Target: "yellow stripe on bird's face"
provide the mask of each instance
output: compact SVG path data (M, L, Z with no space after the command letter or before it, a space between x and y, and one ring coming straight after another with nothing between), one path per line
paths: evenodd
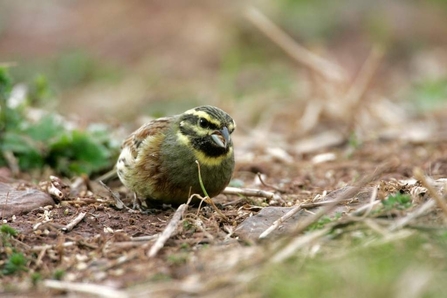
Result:
M177 132L177 137L179 142L191 148L192 148L195 157L201 165L212 166L220 166L224 160L233 154L233 149L234 148L230 147L227 153L216 157L212 157L208 156L204 153L203 152L192 147L189 138L181 133L182 132Z
M191 114L196 116L199 118L203 118L207 120L209 122L217 126L217 127L221 126L221 123L214 118L209 115L210 114L204 111L198 111L194 109L192 109L187 111L186 110L185 114Z

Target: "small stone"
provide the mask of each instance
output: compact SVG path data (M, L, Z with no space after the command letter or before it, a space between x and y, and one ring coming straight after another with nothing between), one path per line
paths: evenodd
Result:
M278 219L295 207L265 207L257 214L246 219L236 228L235 233L238 236L246 239L257 240L261 234L268 228ZM277 229L272 233L272 236L277 236L282 234L292 226L297 224L298 219L308 215L302 211L297 212L294 216L285 222Z
M22 187L19 189L12 184L0 183L0 218L8 218L14 215L19 215L28 212L37 208L42 207L48 205L54 205L53 199L47 194L37 189L26 187Z

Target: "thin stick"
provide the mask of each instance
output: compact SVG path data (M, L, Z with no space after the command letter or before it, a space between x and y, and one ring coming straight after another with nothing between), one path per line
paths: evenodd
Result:
M87 213L85 212L80 212L76 218L75 218L69 223L65 226L60 229L63 231L68 232L72 230L79 222L81 222Z
M342 81L346 81L346 76L344 71L339 66L320 57L300 45L281 29L276 25L257 9L253 7L249 7L246 12L245 15L256 27L295 60L317 73L330 80L339 82Z
M166 242L176 230L179 223L184 214L188 207L188 204L191 199L191 197L188 202L188 203L180 205L174 214L172 218L166 227L157 239L156 241L149 251L147 255L150 258L155 257L159 251L163 248Z
M289 211L284 215L277 220L267 229L262 233L260 234L259 239L261 239L265 238L269 235L275 230L284 222L286 221L301 210L302 210L302 204L299 204Z
M213 200L211 198L207 197L205 197L204 201L208 204L220 215L222 219L228 222L228 219L215 204Z
M365 62L362 67L359 73L352 84L345 97L345 101L351 104L351 106L355 106L359 102L363 95L365 93L370 82L373 77L375 72L384 53L383 48L376 46L371 50L370 54Z
M113 199L114 197L115 203L115 207L119 209L124 209L122 208L127 207L125 205L119 197L119 196L114 193L105 183L100 180L99 181L98 181L102 187L103 186L111 195Z
M30 251L37 252L44 250L53 249L57 246L55 245L51 245L45 244L47 245L33 246ZM76 244L76 242L71 241L69 242L64 242L62 245L62 247L68 247L72 246Z
M410 213L408 213L406 217L401 218L398 220L387 229L390 231L394 231L403 227L413 220L417 218L431 210L436 206L436 202L433 200L428 200L428 201L424 203L424 204L414 211Z
M424 187L426 187L430 194L432 198L433 198L444 213L445 216L447 216L447 205L443 198L439 195L437 190L434 187L428 180L424 175L421 169L419 168L415 168L413 172L414 177L421 182Z
M54 280L45 280L43 284L45 287L50 288L68 291L80 292L90 294L97 296L112 298L122 298L129 297L129 295L122 291L119 291L107 286L93 284L83 283L78 283L62 281Z
M281 201L282 200L281 196L278 195L272 192L256 189L245 189L230 187L226 187L222 193L224 194L231 195L238 195L247 196L260 197L265 198L270 200L272 199Z
M316 207L328 205L334 203L335 201L336 200L331 200L329 201L324 201L309 203L303 203L296 206L292 209L290 210L280 218L277 220L267 229L259 236L259 240L267 237L282 224L286 221L292 217L301 210L305 210L307 208L314 208ZM344 200L340 201L335 202L337 203L340 203ZM350 201L350 198L345 199Z
M356 195L361 189L363 187L374 180L384 172L395 166L398 161L394 160L393 161L385 163L378 167L375 172L365 177L360 181L353 187L344 192L342 192L329 204L315 213L315 215L306 218L296 227L292 233L292 235L298 235L306 229L311 225L317 221L323 216L327 214L335 208L339 203L352 197Z
M372 210L375 204L376 204L381 201L376 201L378 192L378 186L375 187L374 186L371 194L369 203L361 207L365 207L366 205L366 210L364 214L361 216L364 218L366 218ZM358 209L353 212L352 215L357 215L360 209L359 207Z
M323 228L325 229L318 230L302 236L294 238L285 248L281 250L270 259L274 263L278 263L291 256L296 250L325 235L330 231L330 228Z
M281 193L285 193L286 191L277 187L273 185L268 184L263 180L262 175L259 171L257 174L257 176L258 178L261 183L261 184L265 186L273 189Z
M136 237L132 237L129 239L133 242L137 242L142 241L140 242L147 241L151 241L157 238L158 236L159 238L159 234L155 234L155 235L142 236Z

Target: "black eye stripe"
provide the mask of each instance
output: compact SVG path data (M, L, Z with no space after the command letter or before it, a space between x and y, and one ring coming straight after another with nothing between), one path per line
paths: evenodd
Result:
M203 127L201 128L206 128L214 130L218 129L218 126L213 123L202 117L198 119L199 126Z
M202 106L181 115L180 122L180 126L184 126L182 132L188 131L192 132L201 127L201 128L209 130L219 130L223 128L223 127L227 127L230 133L234 132L235 125L234 121L229 115L222 111L216 108L209 106ZM201 119L203 119L206 123L201 123ZM202 112L206 112L204 116ZM193 127L197 127L194 130Z

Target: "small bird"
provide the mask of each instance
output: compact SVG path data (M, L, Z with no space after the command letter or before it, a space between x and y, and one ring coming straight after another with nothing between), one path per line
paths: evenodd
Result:
M235 166L233 145L231 136L236 126L235 121L225 112L214 106L205 105L194 108L175 116L159 118L145 124L130 135L122 144L122 150L118 159L116 167L118 176L121 181L129 190L133 191L137 198L145 199L149 205L166 204L181 204L186 202L192 194L205 195L200 185L197 161L200 165L201 178L206 191L210 197L214 197L224 190L231 178Z

